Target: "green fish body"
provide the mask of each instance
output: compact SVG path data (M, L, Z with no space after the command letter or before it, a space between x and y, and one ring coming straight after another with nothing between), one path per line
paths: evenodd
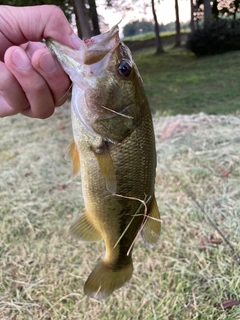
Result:
M63 68L68 74L73 82L72 101L72 121L74 141L69 146L68 155L73 161L73 178L80 172L82 181L82 189L85 205L85 211L70 228L70 233L83 241L95 241L104 239L106 250L103 260L99 262L85 283L84 290L87 295L100 300L105 298L131 278L133 270L132 257L132 251L137 235L141 232L144 240L148 247L152 247L159 238L160 228L160 216L154 194L156 163L155 141L151 114L140 75L134 63L129 49L119 40L118 27L114 26L109 32L91 38L82 42L82 46L79 51L68 48L51 39L46 40L48 47L54 52Z

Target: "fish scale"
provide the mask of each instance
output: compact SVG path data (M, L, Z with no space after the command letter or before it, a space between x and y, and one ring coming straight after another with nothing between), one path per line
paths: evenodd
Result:
M81 172L82 189L85 205L85 211L70 228L70 234L84 241L95 241L103 239L105 243L105 256L98 263L88 278L84 286L84 292L91 297L101 300L107 297L131 278L133 270L132 256L133 246L137 236L140 231L147 246L151 247L157 242L160 231L160 216L154 194L154 190L156 166L156 155L154 134L151 114L146 96L144 92L142 81L129 49L119 39L118 27L116 25L107 33L92 37L89 41L82 41L78 51L66 47L52 39L47 39L47 45L57 57L60 63L73 82L72 101L71 105L73 133L74 140L68 148L68 156L72 159L73 169L73 177Z

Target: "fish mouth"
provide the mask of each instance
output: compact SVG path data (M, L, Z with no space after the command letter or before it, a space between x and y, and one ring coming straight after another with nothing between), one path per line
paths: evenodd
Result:
M112 110L105 105L101 108L100 102L98 99L94 105L89 97L96 95L96 86L100 83L102 79L109 77L109 66L113 67L117 58L117 50L120 45L119 32L118 25L116 25L107 32L96 36L94 36L89 39L80 40L80 50L75 50L66 46L51 38L46 39L46 45L54 54L64 70L69 76L73 83L72 108L77 117L84 125L88 131L97 132L93 127L97 120L102 121L106 120L110 118L117 119L115 121L119 126L119 121L132 123L133 119L129 111L131 108L132 103L131 103L118 112L118 110ZM84 108L79 106L79 101L83 101ZM100 109L95 107L99 105Z
M113 52L119 45L120 41L119 36L119 29L117 24L106 33L94 36L89 39L80 40L80 50L75 50L66 46L51 38L46 38L46 44L48 48L52 51L65 71L71 78L71 74L70 69L74 69L80 71L83 67L83 65L90 65L95 63L103 59L109 52Z
M83 50L85 51L84 60L83 62L86 64L91 64L97 62L103 58L107 53L112 52L117 48L120 42L119 35L119 31L118 24L113 27L107 32L96 36L94 36L89 39L84 39L83 41L84 45Z
M79 51L66 46L51 38L47 38L45 42L47 47L48 47L53 54L57 57L57 59L65 71L68 73L65 69L69 66L70 67L75 68L79 67L80 63L79 55Z

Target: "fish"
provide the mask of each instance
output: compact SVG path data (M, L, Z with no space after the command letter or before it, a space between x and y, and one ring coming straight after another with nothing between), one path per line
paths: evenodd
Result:
M161 226L160 214L155 196L156 154L154 130L151 112L146 95L144 91L143 82L129 48L120 40L118 24L107 32L88 39L81 40L80 50L75 50L65 46L51 38L46 39L46 45L54 53L65 72L69 75L73 85L72 90L71 112L73 136L73 140L68 147L67 156L72 162L72 179L81 173L82 190L85 206L84 211L69 229L70 234L82 241L97 241L103 239L105 246L105 254L102 260L98 262L86 281L84 285L84 292L87 296L100 300L105 299L132 278L133 268L132 252L137 237L140 233L147 247L151 248L158 242Z

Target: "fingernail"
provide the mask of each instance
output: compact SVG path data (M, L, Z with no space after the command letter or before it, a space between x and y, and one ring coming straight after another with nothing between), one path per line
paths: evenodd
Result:
M73 33L71 36L71 41L73 45L76 49L80 49L81 45L81 40L77 35Z
M13 64L19 69L22 70L29 70L32 66L30 61L25 53L25 52L20 49L18 49L14 51L12 55L12 60Z
M57 63L54 58L50 52L46 52L41 58L39 64L40 68L46 73L48 74L53 73L56 71L57 67Z

